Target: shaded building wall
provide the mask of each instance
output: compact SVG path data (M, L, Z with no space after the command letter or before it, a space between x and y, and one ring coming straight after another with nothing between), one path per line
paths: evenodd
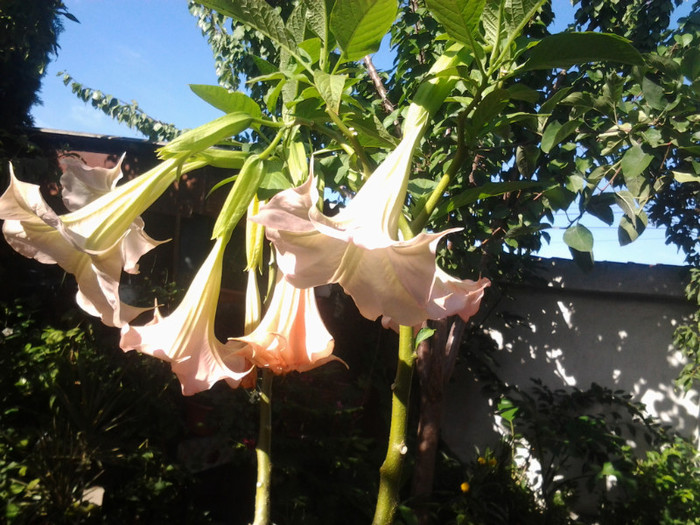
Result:
M644 403L649 412L687 437L698 440L700 407L697 390L682 394L673 384L684 364L681 354L671 345L673 330L695 310L683 297L686 272L682 267L608 263L597 263L591 273L583 273L569 260L542 260L541 284L525 286L509 285L482 326L498 345L495 358L499 366L495 371L505 382L526 390L532 387L531 378L538 378L551 389L573 387L586 391L593 383L615 390L623 390L633 395L632 400ZM494 446L498 440L497 423L481 385L464 363L459 363L449 385L446 400L443 437L450 448L462 458L470 457L476 447Z

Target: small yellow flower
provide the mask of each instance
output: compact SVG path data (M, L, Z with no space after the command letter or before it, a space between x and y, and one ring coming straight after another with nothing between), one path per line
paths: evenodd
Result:
M487 461L485 458L480 456L477 460L478 464L483 465L485 465Z
M470 488L470 484L469 483L465 481L460 486L461 491L464 493L465 493L469 492Z
M488 461L489 466L493 466L492 467L497 465L497 460L494 458L490 458Z

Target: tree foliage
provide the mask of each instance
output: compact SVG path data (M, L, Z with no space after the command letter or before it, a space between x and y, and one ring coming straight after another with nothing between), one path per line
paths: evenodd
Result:
M62 18L78 22L67 10L63 2L56 0L4 0L0 5L0 122L3 129L9 130L32 125L30 110L33 105L40 102L38 95L41 81L51 56L58 52L58 37L63 29Z
M64 84L70 87L73 93L80 99L114 119L138 131L154 142L173 140L181 131L174 125L160 121L151 117L142 110L136 101L129 103L124 102L109 94L85 86L71 77L68 73L59 72L63 77Z

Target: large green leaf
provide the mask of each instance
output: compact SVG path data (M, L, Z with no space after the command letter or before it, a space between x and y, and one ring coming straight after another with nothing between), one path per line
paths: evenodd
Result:
M635 145L628 149L623 156L621 160L621 168L626 182L629 182L641 174L648 166L653 158L653 156L645 153L640 145Z
M302 42L305 38L307 23L307 11L305 3L298 3L289 16L285 24L287 29L296 42Z
M484 7L486 0L426 0L426 5L431 13L453 39L466 44L470 43L472 39L472 34L479 23Z
M566 68L579 64L600 61L616 62L634 65L643 65L642 55L631 45L629 41L617 35L593 32L583 32L579 33L561 33L545 37L530 49L528 59L519 71L542 69Z
M639 209L637 205L636 201L634 197L629 191L625 190L621 190L615 193L615 200L618 205L629 218L634 218L637 214Z
M509 94L507 90L498 88L488 93L478 105L469 120L465 130L467 136L472 139L476 138L484 127L489 125L496 116L500 114L507 104L509 99Z
M586 204L586 212L587 212L609 225L612 225L614 221L614 213L611 207L615 202L615 198L613 194L609 193L601 193L592 196Z
M692 183L690 182L700 183L700 175L689 173L677 171L672 171L673 177L677 182L682 183Z
M332 10L330 18L330 28L343 52L344 59L352 61L359 59L378 50L382 39L391 27L396 17L398 7L397 0L337 0Z
M255 118L261 117L261 110L255 101L251 98L243 93L237 92L230 92L221 86L209 85L190 84L190 89L199 97L214 107L226 113L240 112L245 113Z
M296 53L296 43L293 37L287 29L280 15L264 0L201 0L200 4L213 9L224 15L228 16L259 31L272 40L292 53Z
M580 224L572 225L564 232L563 239L566 245L575 250L581 252L591 252L593 248L593 235L586 227Z

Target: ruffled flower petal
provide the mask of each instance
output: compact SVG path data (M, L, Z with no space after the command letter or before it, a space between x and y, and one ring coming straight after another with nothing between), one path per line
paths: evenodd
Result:
M60 183L62 187L62 199L67 209L73 211L81 208L91 202L113 190L118 182L122 177L121 165L125 155L123 154L114 168L90 167L75 158L71 157L62 158L61 163L65 169L60 179Z
M136 350L171 363L172 369L180 381L183 395L190 395L209 389L216 382L223 379L233 388L237 387L243 378L252 371L244 356L236 352L238 346L235 342L221 343L214 334L214 320L219 296L225 243L220 237L205 261L200 268L180 305L168 317L163 317L156 307L153 320L144 326L122 326L120 346L124 351Z

